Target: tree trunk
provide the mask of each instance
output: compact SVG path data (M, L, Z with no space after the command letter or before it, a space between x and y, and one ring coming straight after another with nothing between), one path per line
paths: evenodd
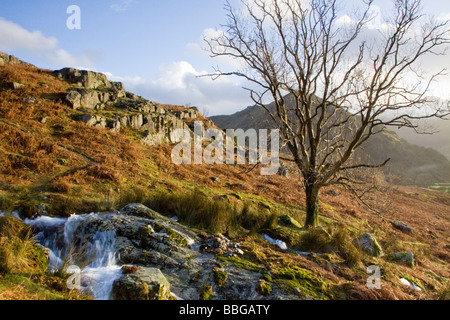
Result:
M313 184L307 184L305 189L306 197L306 215L305 228L316 227L318 226L319 200L319 192L320 188Z

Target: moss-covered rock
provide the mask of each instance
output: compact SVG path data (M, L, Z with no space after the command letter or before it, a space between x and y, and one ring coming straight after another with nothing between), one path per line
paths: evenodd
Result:
M414 268L414 254L411 252L396 252L388 255L387 258L390 261L397 262L405 265L411 268Z
M366 232L357 239L354 240L354 244L355 246L359 246L364 252L372 256L373 256L377 257L382 255L383 253L381 246L378 243L374 236L367 232Z
M204 285L199 289L199 291L200 299L203 300L211 300L211 299L213 295L213 290L212 286Z
M329 299L326 283L310 271L309 270L297 267L284 267L273 271L274 277L273 282L284 291L291 294L297 294L303 297L308 297L318 299Z
M151 268L144 268L142 267L133 274L125 274L113 283L112 295L117 300L170 300L170 284L159 269Z
M282 226L293 228L301 229L302 227L302 225L296 220L290 216L288 215L283 215L279 217L278 218L278 224Z
M260 280L256 288L256 291L260 294L264 296L269 296L272 292L272 287L270 283L265 281L266 280Z
M215 267L214 269L213 267L214 280L216 284L220 287L224 287L226 282L228 278L228 276L226 272L220 269Z

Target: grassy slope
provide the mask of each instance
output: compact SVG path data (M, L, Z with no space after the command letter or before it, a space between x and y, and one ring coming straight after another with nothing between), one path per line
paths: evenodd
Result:
M197 226L211 232L222 232L240 241L247 253L239 265L245 269L256 264L272 271L272 283L291 291L298 287L309 289L311 295L319 297L323 293L332 298L361 299L399 299L436 298L448 288L448 248L450 199L448 195L430 190L405 187L391 187L373 194L374 201L385 208L382 217L366 212L346 191L336 189L338 196L330 196L323 190L320 223L332 234L331 253L325 260L315 256L307 258L283 252L263 240L257 232L269 232L299 249L306 244L301 241L304 231L279 226L275 224L277 215L288 214L302 223L304 216L304 196L295 173L289 179L281 176L264 177L256 170L246 173L247 168L222 165L176 166L170 161L171 146L147 148L135 140L137 133L128 129L117 134L103 129L89 128L72 120L72 112L62 101L68 85L50 76L50 72L20 65L0 67L0 80L3 84L0 95L0 206L5 210L21 210L22 215L31 216L39 212L40 204L45 204L48 214L64 215L112 209L136 201L159 208L166 214L178 214L177 209L165 203L186 200L182 195L197 188L209 199L215 196L227 195L230 202L224 208L214 209L219 217L208 225ZM387 253L402 250L412 251L417 259L415 269L389 262L384 258L371 258L343 247L365 231L373 233ZM42 299L60 297L27 286L27 280L21 275L0 277L0 288L9 288L10 296L0 298L33 298ZM379 264L383 271L383 288L379 291L369 291L364 284L367 278L365 267L371 264ZM415 231L414 235L406 235L391 228L389 220L401 220L411 225ZM400 284L399 277L414 279L427 290L420 292L414 292ZM26 88L13 91L5 88L8 81L15 81L26 84ZM238 225L234 215L229 212L235 204L238 209ZM28 103L21 100L31 96L37 99L36 103ZM313 239L310 244L313 248L321 244L319 240ZM244 202L251 208L244 216ZM21 291L23 280L28 293ZM356 258L356 263L350 265L350 257ZM212 182L211 177L219 178L221 182ZM45 288L38 280L37 285ZM43 124L42 117L48 117Z

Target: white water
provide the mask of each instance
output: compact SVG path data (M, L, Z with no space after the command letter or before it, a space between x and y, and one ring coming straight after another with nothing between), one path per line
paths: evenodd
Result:
M282 242L284 241L274 239L269 236L265 234L260 235L267 241L278 246L279 247L283 250L287 250L288 248L285 242Z
M121 266L117 265L116 256L114 251L116 235L114 231L106 231L104 232L97 232L83 248L83 252L86 258L82 263L88 266L77 266L81 269L80 282L81 286L84 292L92 294L95 300L109 300L113 282L121 276ZM73 259L69 256L76 256L76 252L71 252L78 226L82 222L91 215L73 215L69 218L61 218L41 217L35 220L26 220L25 223L38 228L43 231L37 236L37 241L42 245L50 250L49 263L49 269L55 271L62 267L65 261L69 257L70 261L66 267L73 263ZM63 234L58 234L59 229Z

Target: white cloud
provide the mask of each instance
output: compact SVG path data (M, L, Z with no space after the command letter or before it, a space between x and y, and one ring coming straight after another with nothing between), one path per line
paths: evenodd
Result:
M209 77L198 77L207 72L199 72L189 63L185 61L179 61L162 66L156 77L152 79L139 77L119 77L109 74L110 79L123 82L127 90L142 96L150 100L166 104L184 105L189 104L196 106L201 110L206 108L210 115L225 114L233 113L242 109L251 104L248 92L242 89L241 83L234 82L229 78L220 78L214 81Z
M73 66L79 64L91 65L92 63L87 57L79 58L72 55L60 47L57 39L53 37L47 37L39 31L29 31L18 25L1 17L0 18L0 50L8 53L17 50L23 50L38 58L41 58L47 61L54 66Z
M122 12L127 10L130 6L134 0L121 0L120 2L112 4L110 7L113 10L117 12Z

